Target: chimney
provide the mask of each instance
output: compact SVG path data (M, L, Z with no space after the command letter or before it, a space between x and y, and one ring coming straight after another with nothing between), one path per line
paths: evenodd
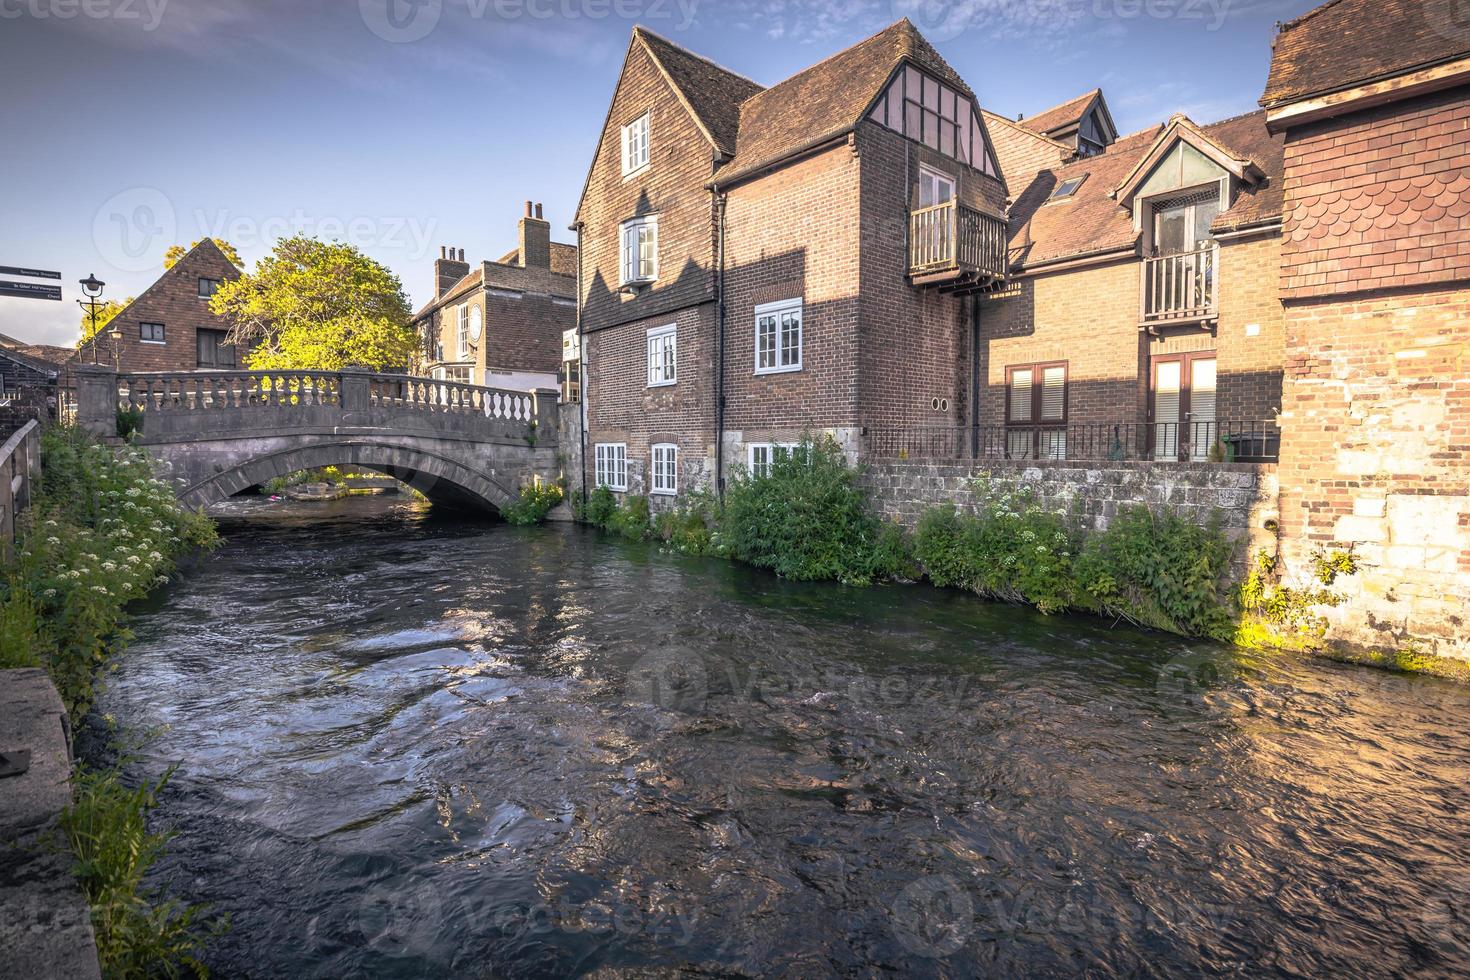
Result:
M550 269L550 225L542 216L542 205L526 201L526 214L518 221L518 238L520 262L523 267Z
M442 298L456 282L469 273L469 266L464 260L464 250L441 245L441 256L434 263L435 285L435 299Z

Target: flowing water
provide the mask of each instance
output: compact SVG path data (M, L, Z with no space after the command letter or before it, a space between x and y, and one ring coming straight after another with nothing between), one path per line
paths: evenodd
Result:
M251 505L221 524L229 543L148 601L135 620L136 637L100 704L128 740L150 735L129 769L153 777L178 764L157 816L177 833L157 876L177 896L229 914L233 928L206 956L220 976L883 975L1453 975L1470 966L1470 691L1446 682L1191 644L1083 618L1051 618L925 587L848 588L787 583L727 562L677 557L575 528L518 529L438 519L418 505L355 498L326 505Z

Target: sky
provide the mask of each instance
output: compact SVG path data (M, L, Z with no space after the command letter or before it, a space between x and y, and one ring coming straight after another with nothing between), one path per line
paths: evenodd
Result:
M515 223L528 199L543 203L556 240L575 241L569 226L635 23L768 86L908 15L970 84L985 108L1003 115L1032 114L1102 86L1121 134L1135 131L1183 111L1202 124L1253 110L1264 86L1274 24L1310 10L1315 0L287 0L0 0L0 265L61 271L64 302L0 298L0 332L32 343L73 344L79 334L78 280L94 273L107 283L104 298L134 297L159 275L167 246L211 235L234 243L248 266L267 254L277 238L297 232L350 242L398 274L415 309L429 298L433 262L442 244L463 248L470 262L497 258L515 246Z

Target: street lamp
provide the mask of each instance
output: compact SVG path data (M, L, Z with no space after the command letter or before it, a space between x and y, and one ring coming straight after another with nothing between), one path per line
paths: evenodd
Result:
M97 328L96 324L98 300L106 283L97 279L94 274L89 274L88 278L78 281L87 300L78 300L79 305L89 310L91 329L89 333L93 349L94 359L94 365L98 364L97 343Z

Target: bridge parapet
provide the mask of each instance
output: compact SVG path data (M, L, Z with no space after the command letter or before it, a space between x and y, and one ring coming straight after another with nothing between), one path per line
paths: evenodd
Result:
M527 443L556 442L556 390L549 388L529 392L349 368L341 371L222 371L118 373L106 367L87 367L81 371L78 413L81 423L101 437L113 434L118 410L139 414L138 431L144 443L218 433L320 427L390 430L407 433L430 433L494 442Z

